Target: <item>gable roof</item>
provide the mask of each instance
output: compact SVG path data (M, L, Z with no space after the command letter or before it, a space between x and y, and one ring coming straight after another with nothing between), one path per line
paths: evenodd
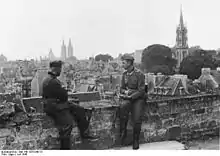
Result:
M189 94L187 90L184 86L182 80L179 78L177 78L173 76L169 76L160 83L157 88L164 90L164 94L162 95L176 96L185 95ZM180 92L180 91L181 87L183 92ZM155 92L154 93L155 95Z

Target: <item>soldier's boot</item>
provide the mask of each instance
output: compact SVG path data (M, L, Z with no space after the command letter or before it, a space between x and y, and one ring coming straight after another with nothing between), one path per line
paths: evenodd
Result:
M127 121L123 120L121 120L120 123L120 144L122 145L126 145L125 142L125 140L127 136Z
M71 141L70 137L61 137L60 140L60 149L63 150L70 150L71 148Z
M135 150L139 149L139 142L140 128L139 127L135 127L133 131L133 149Z

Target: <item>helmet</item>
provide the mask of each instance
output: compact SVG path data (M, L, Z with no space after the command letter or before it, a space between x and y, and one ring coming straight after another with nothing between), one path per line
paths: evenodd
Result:
M134 61L134 57L128 54L124 54L121 58L121 60L129 60Z

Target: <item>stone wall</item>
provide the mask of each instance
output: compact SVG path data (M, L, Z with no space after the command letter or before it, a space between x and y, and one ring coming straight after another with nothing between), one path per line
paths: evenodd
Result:
M145 111L144 122L142 129L143 130L146 141L155 141L171 139L184 140L199 138L208 134L213 135L219 135L220 119L220 97L217 95L205 95L203 96L193 96L189 97L175 98L167 100L149 101Z
M141 142L151 142L165 140L179 140L183 141L207 135L219 135L220 119L220 114L219 110L220 106L220 97L216 95L207 95L203 96L197 96L177 98L166 100L148 101L145 108L142 127L142 130L140 138ZM31 99L25 99L24 105L29 114L22 113L24 112L15 113L12 103L3 104L8 107L1 108L0 119L0 149L21 149L25 150L32 149L59 149L58 133L53 125L53 121L42 112L42 103L40 98L33 98ZM80 139L77 127L75 125L72 131L72 143L73 149L108 149L117 146L119 134L119 121L117 117L117 112L119 103L117 99L113 100L101 100L80 102L80 105L85 108L88 119L90 119L90 133L100 138L97 141L91 142ZM132 129L132 123L129 121L128 130L128 140L131 139ZM35 108L35 110L31 111L30 107Z

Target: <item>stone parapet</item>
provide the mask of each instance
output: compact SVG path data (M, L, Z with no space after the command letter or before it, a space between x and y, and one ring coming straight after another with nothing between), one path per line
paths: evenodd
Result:
M194 96L174 98L163 100L155 100L147 101L145 108L140 139L141 142L152 142L166 140L173 140L186 141L190 139L197 138L207 135L219 135L220 119L220 97L217 95L210 95ZM53 124L53 121L42 112L41 98L29 98L24 102L26 109L30 107L36 108L36 111L31 113L26 114L22 112L18 113L11 106L12 103L8 103L7 111L2 108L0 119L0 149L21 149L25 150L32 149L59 149L58 133ZM119 102L117 100L101 100L80 102L80 106L85 108L87 116L90 121L90 133L101 138L94 142L88 142L80 139L78 129L75 123L72 132L72 143L73 149L108 149L117 146L119 135L119 125L118 114ZM128 140L131 139L132 127L132 122L129 120L128 131ZM7 113L3 113L2 112L9 112Z

